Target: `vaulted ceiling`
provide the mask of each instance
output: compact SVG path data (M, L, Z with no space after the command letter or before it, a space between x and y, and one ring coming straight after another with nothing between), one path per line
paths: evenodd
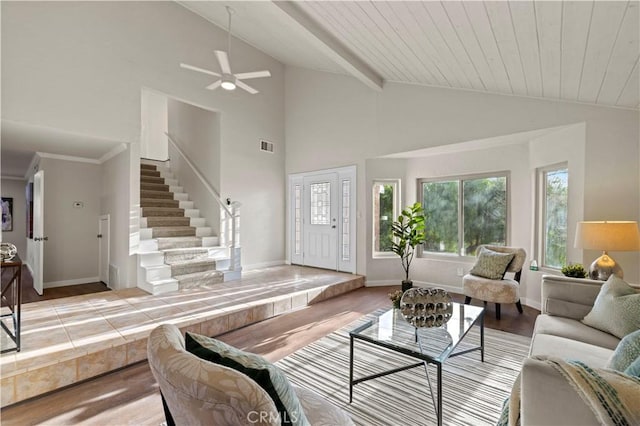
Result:
M398 82L463 89L511 95L543 98L639 109L640 89L639 1L525 1L321 1L287 2L178 2L184 6L223 28L227 28L226 4L235 10L231 33L286 64L325 71L349 74L380 91L386 82Z

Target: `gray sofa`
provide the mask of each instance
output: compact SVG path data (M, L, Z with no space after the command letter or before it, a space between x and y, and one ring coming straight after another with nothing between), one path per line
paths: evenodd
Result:
M590 311L603 283L599 281L546 275L542 279L542 310L536 321L530 349L530 356L540 355L579 360L592 367L603 368L620 341L617 337L588 326L579 321ZM591 410L558 372L546 363L529 358L524 361L521 376L521 417L522 425L598 425L599 423Z

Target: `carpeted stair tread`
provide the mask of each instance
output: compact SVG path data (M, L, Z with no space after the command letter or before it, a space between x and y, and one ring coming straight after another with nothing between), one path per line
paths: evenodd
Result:
M196 228L188 226L169 226L165 227L160 227L152 228L152 238L167 237L193 236L196 236Z
M156 183L141 183L140 185L140 189L142 190L163 191L168 192L169 190L169 185Z
M214 270L208 270L210 271L199 272L174 276L173 278L179 281L180 289L200 286L203 285L209 285L223 282L224 278L223 272Z
M184 217L184 209L171 207L142 207L142 216L145 217Z
M161 177L161 172L157 170L149 170L141 169L140 174L141 177Z
M154 199L140 198L141 207L172 207L176 208L179 207L179 200L159 199Z
M190 217L168 216L165 217L161 216L153 216L151 217L147 217L147 227L153 228L157 227L186 226L190 225Z
M164 263L173 266L171 267L175 266L179 267L180 266L206 266L210 269L215 269L216 263L216 259L206 258L202 259L181 260L169 261Z
M213 260L195 260L190 261L186 261L174 263L170 264L172 277L194 273L208 271L216 269L216 262Z
M144 198L165 199L173 199L174 197L174 193L165 191L148 190L144 189L140 191L140 198Z
M140 182L143 183L151 183L164 184L166 179L160 176L151 176L141 175L140 178Z
M202 239L199 237L161 237L157 239L158 250L162 250L182 248L202 247Z
M214 258L209 256L209 248L205 247L189 247L185 248L181 248L167 249L163 250L164 254L165 264L171 264L179 261L198 260L215 260Z
M148 164L142 163L140 165L141 170L156 170L157 168L157 166L152 164Z

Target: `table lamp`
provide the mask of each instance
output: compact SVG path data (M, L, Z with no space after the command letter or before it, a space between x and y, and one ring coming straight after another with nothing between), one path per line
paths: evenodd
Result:
M637 222L633 221L585 221L577 223L575 241L574 247L584 249L602 250L603 254L590 265L589 272L589 278L597 280L606 280L613 274L623 279L623 273L622 269L616 261L608 255L607 251L635 251L640 250L640 236Z

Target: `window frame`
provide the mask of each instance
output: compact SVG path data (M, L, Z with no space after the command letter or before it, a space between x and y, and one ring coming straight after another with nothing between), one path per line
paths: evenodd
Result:
M569 231L568 224L569 220L570 200L569 194L570 188L570 172L568 163L567 161L536 168L536 204L535 233L536 237L534 241L536 257L539 269L551 272L556 272L560 271L562 267L548 266L545 262L546 258L545 254L546 250L546 240L545 236L547 212L546 181L546 177L549 172L567 170L567 237L565 251L566 260L569 258Z
M371 185L371 193L372 197L371 204L372 221L371 226L371 248L372 258L382 258L395 257L396 255L391 251L379 251L375 250L376 244L376 232L375 225L379 218L374 217L375 205L374 187L377 185L391 185L394 187L393 202L393 211L391 220L395 221L401 210L400 206L401 198L401 179L373 179Z
M417 179L417 200L423 205L424 201L423 183L446 182L457 181L458 185L458 251L455 253L425 251L423 243L417 247L417 256L423 258L436 258L441 259L445 257L466 260L471 260L475 259L475 254L461 254L464 246L464 181L488 178L505 178L506 202L505 246L510 246L511 230L511 180L510 171L505 170L493 172L468 174L464 175L456 175Z

